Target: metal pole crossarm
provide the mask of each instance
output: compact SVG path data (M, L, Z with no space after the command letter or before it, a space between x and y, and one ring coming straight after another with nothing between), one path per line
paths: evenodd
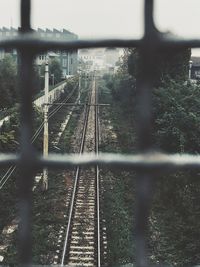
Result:
M109 106L112 104L102 104L104 103L100 104L102 103L98 104L94 104L80 103L60 103L56 102L58 103L50 103L44 104L50 106L56 105L71 106L86 106L84 105L91 106Z

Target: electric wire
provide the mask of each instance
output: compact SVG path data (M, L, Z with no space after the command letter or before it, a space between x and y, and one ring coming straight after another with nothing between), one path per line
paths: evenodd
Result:
M61 102L56 108L49 112L48 116L48 120L57 113L68 100L72 97L74 93L77 88L77 86L75 86L71 93L64 99L62 103ZM17 168L16 165L14 165L10 167L9 168L0 180L0 190L2 189L8 180L16 169ZM44 122L43 121L36 131L32 137L31 141L32 145L33 143L37 138L41 132L44 126Z

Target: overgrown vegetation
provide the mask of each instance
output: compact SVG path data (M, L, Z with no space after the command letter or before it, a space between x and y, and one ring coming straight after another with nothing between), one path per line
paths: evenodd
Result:
M20 110L19 104L17 104L11 109L13 113L10 113L9 120L4 122L0 129L0 151L3 152L13 152L17 151L19 147L20 131L20 113L19 108ZM36 107L34 107L33 117L34 125L33 124L34 131L36 131L41 123L43 118L41 111ZM36 146L41 146L41 139L37 139L35 143L36 143Z
M126 264L131 262L135 262L134 232L134 209L133 209L135 201L134 186L134 179L135 174L130 172L125 172L117 170L113 171L102 170L100 176L102 180L103 194L103 199L102 203L103 207L103 216L105 219L108 246L107 253L107 261L108 266L117 266L122 264ZM101 138L100 151L107 152L124 152L129 153L134 150L135 138L134 128L132 123L133 119L133 114L131 113L127 116L126 110L122 110L123 101L117 98L113 97L110 90L107 86L107 81L110 81L110 77L106 75L99 83L99 103L110 103L110 106L100 107L101 129Z
M62 80L62 72L61 63L56 59L50 59L48 63L49 67L49 82L50 86L52 86L61 82ZM45 68L45 64L40 65L42 66L35 66L35 77L36 91L37 93L44 89L44 82Z
M199 200L200 191L199 174L194 171L187 171L161 177L157 181L152 207L149 219L150 226L149 243L149 255L152 262L157 263L165 263L179 266L200 264L200 257L198 252L199 244L198 234L200 213ZM187 80L190 51L186 49L182 51L164 55L159 55L157 59L159 69L155 69L157 79L155 82L155 87L152 93L154 121L154 129L153 136L156 149L165 151L171 153L180 153L184 152L195 153L199 153L200 145L199 139L200 123L199 109L200 99L200 90L199 86L191 84ZM115 128L120 141L120 134L133 145L128 146L129 150L125 150L126 142L120 142L120 150L131 152L136 150L136 143L135 130L130 124L130 117L132 117L131 125L135 125L136 120L135 116L136 98L136 87L137 75L140 75L138 67L138 61L140 57L138 50L126 50L121 66L117 74L104 76L105 86L111 92L113 104L117 106L123 116L118 122L120 126L126 123L128 130L135 131L130 134L132 138L120 129ZM124 193L127 194L132 190L130 186ZM119 254L118 259L123 255ZM121 189L123 192L123 185Z
M0 173L1 186L4 185L2 189L0 186L0 231L1 233L2 229L16 217L17 209L17 180L19 177L19 171L16 169L9 178L8 173L9 168L1 168ZM19 148L19 137L20 133L19 120L19 106L15 105L12 109L12 113L10 117L9 121L5 122L0 129L0 148L1 152L11 152L15 153ZM41 114L36 108L34 111L34 127L36 130L41 123ZM36 144L41 146L41 139L38 139ZM5 185L3 184L5 180Z
M61 228L61 226L66 225L66 218L63 216L66 215L66 198L69 193L70 195L69 188L70 186L72 173L69 170L65 171L61 170L56 172L50 171L49 174L49 188L45 195L40 193L39 186L35 193L34 212L34 217L33 221L34 225L33 230L34 241L33 252L33 262L36 264L53 264L54 260L55 252L57 250L58 240L58 233ZM58 145L59 151L52 145L50 145L51 151L62 153L69 153L71 150L71 140L77 124L80 113L80 107L78 107L71 116L67 126L62 135ZM65 105L61 110L56 113L54 117L50 122L51 142L53 141L57 135L61 124L66 118L66 114L68 114L71 107ZM68 90L72 90L77 83L76 78L71 80L68 86ZM77 90L74 95L70 100L70 102L75 102L77 95ZM49 210L53 211L49 215Z
M58 235L57 235L61 225L64 225L65 219L62 212L66 209L64 199L66 197L68 188L66 181L65 172L60 171L56 173L51 171L49 173L49 187L48 194L41 193L40 184L39 184L34 192L33 226L33 262L35 263L48 264L53 263L53 253L56 249ZM19 176L19 172L15 172L2 190L0 196L0 211L1 215L0 224L0 231L17 216L17 180ZM50 143L54 140L58 133L62 122L63 122L70 107L64 105L51 119L49 123ZM11 117L11 121L6 122L1 130L2 130L2 136L6 136L12 129L13 140L18 140L19 136L19 112L17 107ZM14 240L5 255L5 263L17 263L16 247L17 233L15 233ZM77 77L70 79L60 100L64 99L75 87L77 88ZM34 122L34 128L37 130L43 119L43 115L36 110L35 109ZM42 149L42 132L34 145L40 152ZM17 141L15 144L17 146L12 146L12 143L7 144L8 140L5 144L5 150L8 151L9 149L14 152L18 147ZM75 101L77 95L77 91L76 89L70 101ZM52 144L50 144L50 151L58 152ZM6 170L1 170L2 176ZM49 214L49 210L53 210L53 213Z
M19 103L20 94L18 84L18 59L10 55L6 55L3 59L0 60L0 92L1 96L0 105L0 120L7 115L9 115L12 111L13 106L17 103ZM44 82L45 64L39 66L34 64L33 71L34 77L33 82L34 96L41 92L44 88ZM62 80L62 71L61 66L59 61L55 59L51 59L49 62L49 80L50 86L60 83Z
M13 106L13 102L16 103L16 99L18 99L17 86L17 66L15 61L12 56L7 55L5 58L0 61L0 92L1 98L0 105L0 109L4 109Z

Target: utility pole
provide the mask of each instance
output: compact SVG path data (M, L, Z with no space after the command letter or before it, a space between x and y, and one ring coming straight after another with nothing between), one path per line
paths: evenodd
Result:
M191 72L193 61L191 59L189 62L189 80L191 80Z
M51 74L52 80L52 84L54 87L55 82L55 78L54 74Z
M68 77L70 72L69 69L70 68L69 65L70 67L69 62L70 64L69 60L70 52L68 50L67 57L67 63L68 75Z
M49 110L48 103L49 85L49 72L48 59L45 66L45 96L44 113L44 130L43 147L43 154L45 157L48 156L48 141L49 137L48 134L48 108ZM42 187L43 191L46 191L48 188L48 170L49 169L45 168L43 170L43 176Z
M87 86L88 73L86 71L85 76L85 89Z
M80 104L80 100L81 92L80 94L81 90L81 72L79 72L79 80L78 93L78 104Z

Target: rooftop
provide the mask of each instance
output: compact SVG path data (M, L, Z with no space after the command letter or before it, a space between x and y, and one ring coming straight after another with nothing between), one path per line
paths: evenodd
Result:
M47 28L45 29L38 28L37 30L34 30L35 32L40 33L45 33L60 34L64 36L65 35L72 35L74 37L78 38L78 37L75 33L71 32L70 31L65 29L59 30L54 28L53 30ZM11 28L3 27L1 29L0 27L0 32L17 32L21 29L20 28L16 28L10 27Z

